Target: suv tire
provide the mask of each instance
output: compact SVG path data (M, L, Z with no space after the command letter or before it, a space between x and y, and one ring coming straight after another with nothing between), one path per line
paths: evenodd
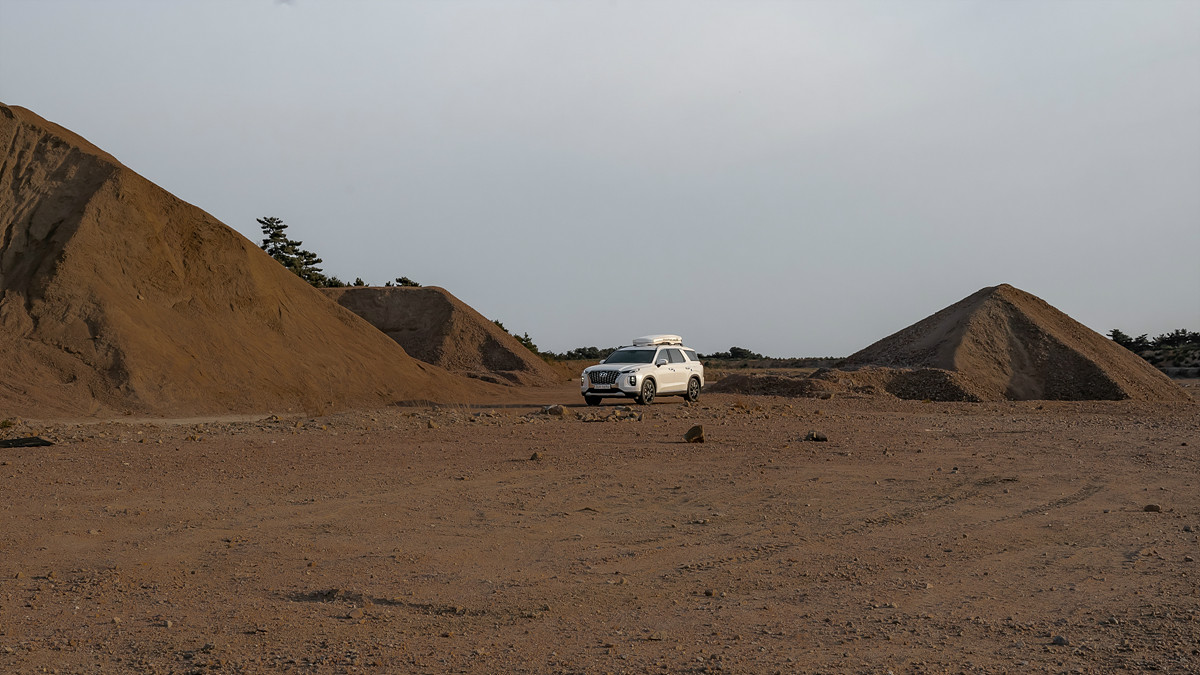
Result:
M588 406L596 406L601 405L602 397L598 396L585 396L585 401Z
M646 378L643 383L639 394L635 399L638 404L646 405L652 402L656 393L656 385L653 379Z
M695 402L698 400L701 389L700 380L694 377L689 380L685 396L685 400L689 402Z

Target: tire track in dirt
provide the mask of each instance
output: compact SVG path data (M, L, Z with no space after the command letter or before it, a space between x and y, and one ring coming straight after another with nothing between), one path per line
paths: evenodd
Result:
M957 490L948 494L935 496L931 503L911 506L894 514L886 512L880 517L868 517L851 526L842 529L839 533L803 538L795 542L762 544L750 546L743 553L718 559L683 564L662 577L701 572L768 559L779 553L805 545L833 544L847 536L861 534L886 527L903 525L920 516L953 506L983 493L986 487L1008 482L1017 482L1018 478L993 476L958 486ZM1106 486L1102 483L1090 483L1074 493L1053 501L1002 517L980 521L976 525L991 525L1019 519L1082 502L1100 492ZM773 530L761 530L759 534Z

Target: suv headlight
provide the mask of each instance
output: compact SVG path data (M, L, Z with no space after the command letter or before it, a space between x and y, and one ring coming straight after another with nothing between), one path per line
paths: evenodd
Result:
M630 386L636 386L637 378L636 374L633 374L629 375L628 380Z

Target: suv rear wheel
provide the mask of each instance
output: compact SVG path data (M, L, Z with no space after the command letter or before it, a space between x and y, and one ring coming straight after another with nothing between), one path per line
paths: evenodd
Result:
M639 394L635 399L637 403L645 405L646 404L650 404L654 398L656 393L656 386L654 380L646 378L643 383Z

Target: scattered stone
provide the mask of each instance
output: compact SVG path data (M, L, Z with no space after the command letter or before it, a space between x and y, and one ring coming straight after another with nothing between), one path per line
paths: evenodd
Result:
M532 454L529 459L531 461L542 461L543 457L540 453L535 451Z
M816 431L809 431L803 439L803 441L810 442L826 442L828 439L824 433Z
M1194 531L1193 527L1190 525L1184 525L1183 527L1183 531L1186 532L1190 533Z
M1157 504L1146 504L1143 509L1144 512L1149 512L1158 513L1162 511L1161 505Z
M427 428L431 429L435 429L439 427L439 426L434 420L430 419L431 420L427 420Z
M118 617L113 617L112 619L112 623L118 625L122 623L122 620Z
M1194 562L1194 557L1190 555L1185 555L1184 558L1184 562Z
M170 620L165 620L164 623L164 627L169 629L173 627L174 623Z
M364 610L361 608L354 608L348 612L347 617L349 619L355 620L362 619L365 614Z
M1051 644L1061 646L1065 646L1070 644L1067 638L1061 635L1057 635L1052 638Z
M545 413L552 416L563 417L566 411L562 405L554 404L556 405L547 406L544 410Z
M705 440L703 425L695 425L688 430L684 435L684 440L689 443L703 443Z

